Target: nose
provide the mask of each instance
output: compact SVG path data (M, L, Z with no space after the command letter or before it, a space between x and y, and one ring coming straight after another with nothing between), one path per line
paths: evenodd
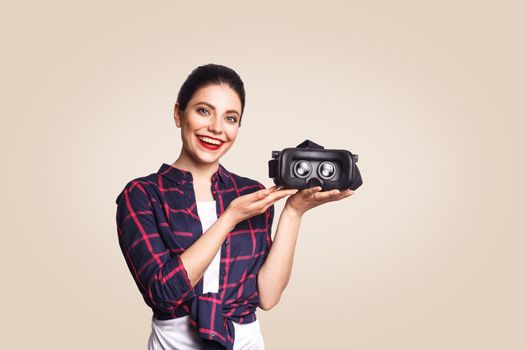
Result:
M208 125L208 130L211 132L218 134L222 133L223 129L222 120L223 119L216 115L215 115L210 118L210 121Z

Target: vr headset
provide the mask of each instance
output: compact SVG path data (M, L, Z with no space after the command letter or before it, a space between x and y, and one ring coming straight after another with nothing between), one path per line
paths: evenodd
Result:
M272 151L272 159L268 161L269 171L269 177L272 178L275 184L286 188L303 189L317 186L321 186L322 191L336 189L343 190L348 189L355 190L363 184L359 170L356 165L358 159L358 155L346 150L328 149L307 139L294 148L286 148L281 151Z

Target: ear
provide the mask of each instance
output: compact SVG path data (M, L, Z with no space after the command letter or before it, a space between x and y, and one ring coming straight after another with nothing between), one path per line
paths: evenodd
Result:
M174 107L174 117L176 126L179 128L181 127L181 125L182 111L181 113L179 102L176 102L175 106Z

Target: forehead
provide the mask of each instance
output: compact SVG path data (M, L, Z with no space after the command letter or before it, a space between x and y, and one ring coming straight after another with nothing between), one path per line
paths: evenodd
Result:
M234 109L240 113L241 109L241 102L238 95L232 88L225 84L213 84L200 88L195 92L190 101L190 105L196 104L200 102L206 102L212 105L218 109L229 110Z

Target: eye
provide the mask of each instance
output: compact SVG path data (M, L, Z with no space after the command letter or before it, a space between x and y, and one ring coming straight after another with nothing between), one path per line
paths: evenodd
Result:
M203 108L198 108L197 110L200 114L209 115L209 111L207 109Z
M226 117L229 122L231 123L235 123L237 122L237 118L234 116L228 116Z

